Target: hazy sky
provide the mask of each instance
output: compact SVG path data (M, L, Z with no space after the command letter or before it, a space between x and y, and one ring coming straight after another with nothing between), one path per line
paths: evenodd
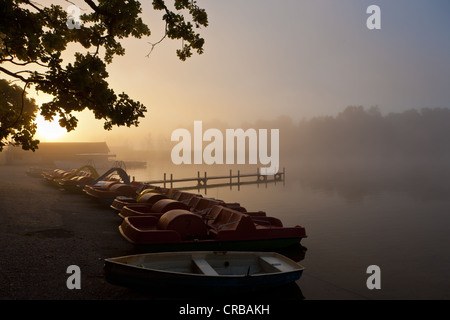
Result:
M194 120L203 120L206 126L209 120L218 119L238 126L243 122L252 122L257 119L270 119L283 115L291 116L295 121L320 115L335 115L349 105L378 106L383 113L398 112L411 108L434 107L450 107L450 62L450 0L398 0L394 1L330 0L250 0L242 1L198 0L199 6L207 9L210 26L201 30L206 42L204 55L196 55L184 62L179 61L175 53L182 43L167 39L154 49L149 58L144 57L151 48L146 42L157 42L162 35L164 26L161 20L161 12L153 12L150 1L143 1L143 19L153 32L150 38L124 40L126 55L115 59L108 67L111 87L118 93L123 91L146 105L149 111L139 128L116 128L108 132L104 131L102 122L95 120L90 113L82 113L78 130L62 137L64 141L107 141L112 144L128 143L151 136L166 135L162 127L173 128L185 123L192 124ZM381 30L368 30L366 8L371 5L378 5L381 10ZM64 1L58 1L63 7L70 5ZM80 1L81 9L88 7Z

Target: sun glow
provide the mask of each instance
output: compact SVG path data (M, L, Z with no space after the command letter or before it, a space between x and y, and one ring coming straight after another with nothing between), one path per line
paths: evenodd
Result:
M40 115L38 115L35 121L37 125L36 138L41 139L47 141L56 140L60 138L65 134L67 133L66 129L61 127L58 122L58 119L54 119L53 121L47 121Z

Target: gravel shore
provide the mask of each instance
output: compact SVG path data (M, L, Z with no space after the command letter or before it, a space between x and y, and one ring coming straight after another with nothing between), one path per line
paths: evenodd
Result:
M53 299L137 299L149 297L128 289L111 285L104 280L103 269L103 259L105 258L135 253L134 247L123 239L118 230L121 219L112 209L98 203L83 194L76 194L64 192L48 184L42 179L33 178L26 175L27 167L15 166L0 166L0 250L1 254L0 265L0 299ZM80 266L81 276L81 289L68 289L66 282L70 275L66 269L71 265Z

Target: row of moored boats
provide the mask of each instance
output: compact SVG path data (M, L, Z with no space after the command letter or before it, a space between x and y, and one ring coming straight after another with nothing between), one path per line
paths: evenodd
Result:
M244 288L255 290L261 287L280 285L298 280L304 268L276 251L299 245L301 239L307 237L303 226L285 227L279 218L267 215L264 211L249 211L239 203L232 203L181 190L170 189L135 181L131 181L121 168L112 168L100 176L92 167L84 166L77 170L66 171L58 169L42 171L41 176L50 183L66 190L82 192L90 197L106 204L116 211L122 220L118 228L124 239L138 247L146 253L137 255L105 259L105 275L108 281L115 284L130 286L144 286L169 285L171 281L178 285L193 285L197 287L203 286L217 289Z

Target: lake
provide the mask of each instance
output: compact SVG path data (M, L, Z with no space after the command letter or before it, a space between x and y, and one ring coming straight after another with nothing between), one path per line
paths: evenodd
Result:
M294 163L286 167L286 178L284 182L218 187L198 190L205 196L221 199L227 202L238 202L249 211L261 210L281 220L285 226L301 225L305 227L308 237L301 241L307 249L305 256L299 263L306 268L298 284L305 299L450 299L450 171L445 164L431 164L427 162L410 163L395 161L389 165L376 163L358 163L354 165L324 164L303 165ZM206 170L208 175L229 175L229 167L207 167L187 166L179 167L150 164L147 169L127 170L136 180L143 181L162 179L165 171L168 179L173 172L173 179L197 176L198 170L202 176ZM367 273L367 268L373 265L380 267L380 289L368 289L367 281L371 274ZM255 173L256 169L235 166L232 173Z

